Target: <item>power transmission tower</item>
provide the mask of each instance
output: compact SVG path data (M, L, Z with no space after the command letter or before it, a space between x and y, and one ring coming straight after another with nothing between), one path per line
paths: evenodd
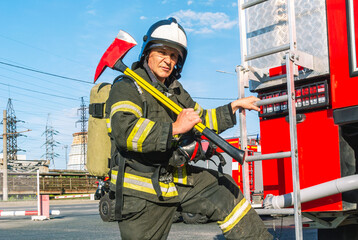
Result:
M17 160L17 152L20 151L24 151L26 150L19 149L17 143L17 138L20 136L25 136L17 132L17 123L25 121L17 120L14 109L13 107L11 98L8 99L7 108L7 119L6 124L8 137L7 135L7 152L8 156L7 157L9 162L11 162Z
M87 111L88 107L85 105L83 96L82 98L81 96L81 105L79 109L78 108L78 112L80 115L80 120L76 122L76 126L77 128L77 123L81 123L81 153L80 166L80 170L85 170L86 158L86 150L87 143L86 139L87 135L87 121L88 123Z
M45 156L45 159L50 161L51 164L52 162L54 169L55 167L55 163L54 159L60 155L56 153L55 154L54 148L60 144L60 143L54 140L54 136L58 134L59 132L56 130L54 130L51 124L50 119L50 114L48 114L47 122L45 131L42 135L42 136L45 135L46 141L44 145L46 146L46 153L41 157Z

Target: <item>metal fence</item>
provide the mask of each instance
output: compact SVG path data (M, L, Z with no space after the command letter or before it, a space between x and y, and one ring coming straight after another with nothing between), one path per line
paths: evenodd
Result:
M74 174L44 173L40 173L40 194L50 194L58 195L56 194L77 193L94 193L97 187L96 178L86 174ZM37 184L36 173L8 173L8 195L36 195L37 188ZM3 186L3 180L2 173L0 173L0 193L2 196Z

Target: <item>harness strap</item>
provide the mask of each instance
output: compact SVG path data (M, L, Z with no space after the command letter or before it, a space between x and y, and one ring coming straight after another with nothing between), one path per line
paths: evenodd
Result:
M124 176L125 164L125 160L117 150L116 156L115 154L116 161L118 164L118 173L116 183L116 189L115 196L117 203L116 205L115 203L115 219L118 220L122 220L122 216L123 198L123 188Z
M158 198L161 200L163 200L162 193L159 183L159 177L161 168L159 165L159 168L158 166L152 175L151 178L153 186L154 189L156 193Z

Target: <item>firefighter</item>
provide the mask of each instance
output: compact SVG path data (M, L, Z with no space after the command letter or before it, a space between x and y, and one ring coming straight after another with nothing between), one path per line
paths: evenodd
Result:
M132 64L132 70L184 109L178 117L147 92L143 90L129 78L125 76L118 77L114 82L106 106L106 115L109 133L112 142L111 189L115 191L116 205L116 214L122 239L166 239L169 233L176 210L185 212L200 213L207 216L210 220L217 221L226 239L272 239L260 218L243 195L231 177L214 170L199 168L179 159L187 159L178 153L178 145L186 141L179 141L184 136L195 136L194 125L201 122L213 130L219 133L236 124L235 112L241 108L260 111L254 104L258 99L254 97L237 100L215 109L206 110L193 100L178 81L187 55L187 38L184 30L174 18L159 21L152 25L143 39L143 44L138 62Z

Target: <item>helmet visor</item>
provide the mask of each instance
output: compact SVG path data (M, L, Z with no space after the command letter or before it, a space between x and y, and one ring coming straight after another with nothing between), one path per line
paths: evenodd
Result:
M177 47L174 46L176 45L170 46L169 44L165 44L161 43L157 42L159 43L154 43L150 45L147 49L148 52L153 49L156 48L169 49L177 52L179 57L182 59L183 59L183 54L181 50Z

